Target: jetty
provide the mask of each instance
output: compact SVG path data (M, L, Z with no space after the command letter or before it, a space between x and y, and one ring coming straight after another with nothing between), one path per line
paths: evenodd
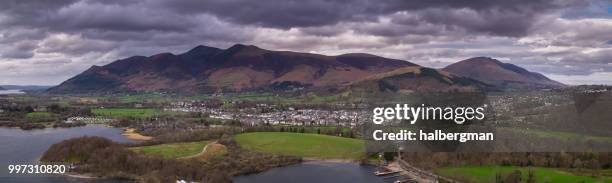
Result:
M384 167L380 167L379 170L378 170L373 173L377 176L382 176L394 174L401 172L398 170L392 170Z
M414 179L410 178L406 178L406 179L397 180L393 183L416 183L418 182Z
M380 167L373 173L377 176L384 176L383 179L397 179L393 182L398 183L436 183L440 180L445 180L443 181L454 183L458 183L458 181L437 175L432 172L420 169L411 165L405 161L401 159L399 159L383 167Z

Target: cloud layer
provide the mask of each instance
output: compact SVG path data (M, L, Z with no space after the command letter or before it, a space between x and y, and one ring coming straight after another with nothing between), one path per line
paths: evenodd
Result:
M0 84L57 84L93 65L103 65L120 58L136 55L150 55L162 52L181 53L199 44L225 48L237 43L253 44L264 48L318 53L331 55L352 52L364 52L411 61L425 66L442 67L451 63L476 56L489 56L543 73L568 84L593 83L612 84L612 78L606 78L612 71L612 15L609 10L612 6L608 1L554 0L434 0L425 1L317 0L312 1L276 0L211 0L153 1L120 0L102 1L77 0L36 1L8 0L0 8L0 64Z

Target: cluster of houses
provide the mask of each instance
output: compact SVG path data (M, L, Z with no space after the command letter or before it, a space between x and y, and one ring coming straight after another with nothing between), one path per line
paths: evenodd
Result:
M236 119L241 121L242 123L252 125L266 124L277 125L281 124L290 125L333 125L340 124L353 127L358 124L359 119L363 119L366 114L359 110L332 110L310 109L298 109L291 107L282 110L275 106L268 104L258 104L252 107L237 109L212 108L195 102L174 102L169 106L163 109L168 111L197 112L207 114L212 118L225 119Z
M88 124L106 124L112 122L113 120L108 118L98 117L87 117L77 116L75 117L70 117L65 120L64 123L69 123L69 124L78 122L82 122Z
M331 125L342 124L345 126L349 126L353 127L357 125L361 115L361 111L354 111L340 110L334 111L314 109L301 109L297 110L286 110L255 114L241 113L238 116L242 122L253 125L261 124L263 123L275 125L281 124L296 125Z
M508 112L517 111L516 107L541 107L556 106L570 102L571 100L568 95L558 94L547 92L542 93L536 92L530 93L523 93L507 95L503 95L499 96L489 97L490 104L494 108L496 112Z

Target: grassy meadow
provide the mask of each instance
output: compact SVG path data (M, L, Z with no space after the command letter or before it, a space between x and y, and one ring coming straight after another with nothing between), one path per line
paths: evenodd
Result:
M142 153L159 155L169 159L177 158L195 155L201 152L206 145L210 143L210 141L200 141L198 142L193 142L175 143L155 145L150 146L136 147L130 148L131 150Z
M49 118L53 117L53 115L51 113L47 112L31 112L26 114L26 117L32 119Z
M494 166L463 166L461 167L449 167L437 169L434 171L441 175L461 181L473 183L482 183L495 182L495 177L498 172L502 173L502 177L517 170L521 171L522 180L527 180L528 176L529 168L525 167L501 166L500 167ZM569 171L553 168L531 167L532 170L535 174L536 182L561 183L570 183L568 182L577 183L607 183L612 182L612 177L608 177L604 176L600 177L595 177L588 175L577 175Z
M99 116L114 118L149 118L157 116L166 115L176 115L180 113L181 112L173 112L165 111L157 109L151 109L129 108L99 108L97 109L93 109L91 110L94 115Z
M358 159L364 156L364 145L363 141L356 139L314 134L302 133L270 132L257 132L255 133L247 133L236 135L235 140L239 143L241 147L257 151L266 152L275 154L314 158L333 159Z
M26 114L26 118L28 121L35 122L49 122L53 121L57 117L56 115L49 112L31 112Z

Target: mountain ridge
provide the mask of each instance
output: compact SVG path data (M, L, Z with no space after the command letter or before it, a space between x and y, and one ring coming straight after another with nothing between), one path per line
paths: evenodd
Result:
M472 79L454 75L445 71L419 66L411 66L396 69L392 71L373 75L353 82L346 87L353 92L358 91L366 95L380 93L397 92L402 93L421 92L419 93L442 92L480 92L489 89L491 86Z
M162 53L146 57L140 55L118 60L103 66L93 66L82 73L47 91L54 93L126 92L155 91L194 91L213 92L253 90L284 82L293 83L302 86L322 86L339 85L367 75L389 71L397 67L412 66L417 65L406 61L392 59L371 55L353 54L333 56L287 51L273 51L264 49L251 45L237 44L226 49L221 49L200 45L182 54Z
M277 90L313 88L341 88L384 73L401 70L408 67L418 68L418 72L408 73L398 73L403 74L400 80L423 86L412 86L397 83L406 89L425 90L439 90L443 91L454 90L461 90L473 87L464 84L488 88L498 84L482 78L467 75L478 82L463 80L460 76L467 76L459 71L457 74L446 68L439 70L424 67L407 61L387 58L365 53L350 53L333 56L289 51L276 51L263 49L253 45L236 44L226 49L222 49L201 45L179 54L161 53L150 56L133 56L118 60L103 66L94 66L54 87L46 90L51 93L61 94L80 93L160 92L201 93L228 92L235 92L259 90ZM514 65L500 62L493 59L488 61L510 72L527 75L531 78L540 79L549 79L539 73L533 73ZM421 81L430 81L438 84L430 84ZM486 57L475 57L478 60ZM428 74L421 75L421 71ZM390 78L378 78L387 80Z

